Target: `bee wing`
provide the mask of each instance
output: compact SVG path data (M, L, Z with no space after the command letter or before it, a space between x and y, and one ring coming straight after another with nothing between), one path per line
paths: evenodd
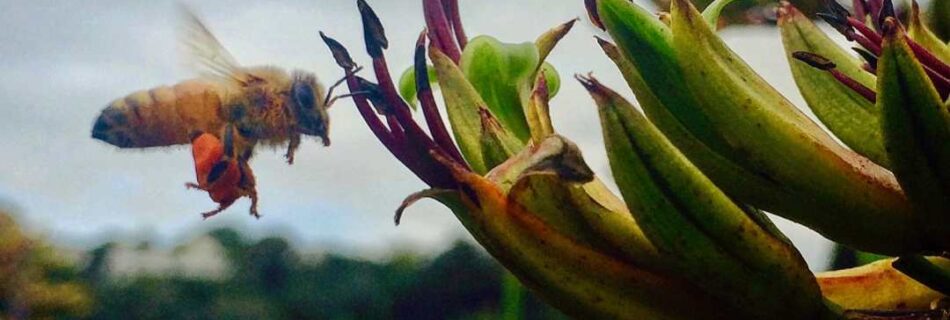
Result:
M220 43L195 14L185 5L179 3L179 9L182 19L182 24L180 32L180 43L185 54L189 66L197 70L202 76L213 80L245 86L252 78L235 59Z

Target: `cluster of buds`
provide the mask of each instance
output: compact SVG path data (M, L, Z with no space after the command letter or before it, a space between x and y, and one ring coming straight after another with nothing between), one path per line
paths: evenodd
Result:
M345 80L359 112L380 143L431 188L409 196L395 214L397 224L408 205L428 197L446 205L482 246L538 295L569 314L580 318L657 319L829 319L886 317L897 308L924 308L948 292L950 260L924 255L950 249L950 169L950 117L939 82L943 60L919 40L912 43L892 16L888 0L870 14L883 34L861 31L838 6L828 16L849 38L872 47L861 53L875 61L864 68L846 69L836 59L846 55L787 3L780 8L780 22L790 59L801 59L832 72L792 65L799 85L815 112L850 149L842 145L766 83L723 43L714 30L720 10L732 0L716 0L702 14L687 0L672 0L672 10L660 18L625 0L585 0L592 21L612 37L596 41L616 65L635 94L643 113L592 76L575 76L597 105L611 170L621 194L615 196L590 170L576 145L555 132L548 110L561 82L555 69L544 60L577 21L569 21L542 34L533 42L506 44L488 36L466 37L456 0L423 0L426 28L418 37L413 68L395 82L384 57L388 43L381 20L364 0L358 0L367 52L372 59L375 82L356 75L359 69L342 43L320 33L345 75ZM854 269L816 275L810 272L798 251L760 210L768 211L802 223L841 243L870 252L901 256L893 266L890 260ZM842 113L859 106L868 122L847 121ZM897 313L893 315L930 317L945 310ZM426 123L420 126L411 115L417 103ZM877 71L877 92L865 78L873 76L865 70ZM436 102L432 84L441 90L443 107ZM846 139L839 132L858 132ZM853 103L839 108L834 101Z

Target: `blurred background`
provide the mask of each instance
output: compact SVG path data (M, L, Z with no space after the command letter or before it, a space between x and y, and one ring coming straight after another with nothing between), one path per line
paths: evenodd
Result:
M347 99L330 109L332 147L324 148L315 140L305 140L291 166L284 163L283 150L259 149L253 161L260 197L260 221L248 216L246 198L206 222L198 214L216 207L204 193L182 187L195 179L190 150L186 147L123 151L89 137L92 124L99 111L112 100L133 92L194 77L178 54L176 32L178 20L174 1L108 1L88 2L0 1L0 148L0 284L0 313L10 317L199 319L204 318L318 318L549 319L561 316L525 291L475 244L448 210L430 201L411 207L399 228L392 225L392 214L404 196L426 187L378 144ZM270 65L314 71L325 85L342 76L316 33L322 30L350 47L358 63L366 64L355 0L222 1L188 3L243 65ZM599 32L589 25L581 0L462 1L461 10L468 35L490 34L506 42L532 41L548 28L579 16L582 20L548 58L565 80L551 107L556 130L579 144L589 164L603 178L610 178L594 106L581 86L567 80L572 74L592 72L610 87L625 88L622 78L591 38ZM749 3L750 11L733 10L729 22L758 21L766 24L729 26L720 32L733 49L798 106L805 106L791 78L777 30L767 25L770 11ZM415 37L423 26L421 0L370 1L388 28L390 66L397 71L410 66ZM776 223L790 236L815 271L829 269L832 244L806 228L776 217ZM815 8L816 1L791 1L804 7Z

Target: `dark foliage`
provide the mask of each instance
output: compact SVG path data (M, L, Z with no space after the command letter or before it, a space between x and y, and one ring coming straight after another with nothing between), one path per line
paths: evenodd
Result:
M133 278L111 278L107 267L108 256L114 245L106 244L89 252L86 265L79 274L94 288L96 301L93 319L398 319L492 319L497 318L556 319L565 317L527 293L518 310L502 310L502 277L505 271L481 250L466 242L457 242L451 249L432 259L408 254L398 255L383 263L330 254L313 261L305 260L285 239L273 237L250 243L234 230L221 228L208 234L221 244L231 265L231 276L216 280L171 275L165 276L141 276Z

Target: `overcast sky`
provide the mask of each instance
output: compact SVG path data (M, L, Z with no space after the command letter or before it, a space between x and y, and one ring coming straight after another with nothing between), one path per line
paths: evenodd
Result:
M281 151L260 150L252 162L257 178L262 219L257 221L247 215L248 201L244 198L222 214L203 222L198 213L215 208L206 193L184 189L183 183L195 180L189 148L183 147L141 151L122 151L89 137L94 119L107 103L134 91L177 82L194 75L181 66L176 45L176 11L172 1L1 1L0 14L0 142L0 204L15 209L22 224L62 245L84 248L113 237L171 243L200 230L234 225L257 235L280 233L305 245L354 248L381 254L393 248L441 249L466 233L448 210L426 200L410 209L401 227L393 227L391 215L404 196L426 187L385 151L368 130L349 101L342 101L331 109L333 146L325 149L313 140L304 141L292 166L285 165ZM266 64L311 70L326 84L342 76L316 33L320 29L349 46L358 62L365 64L356 6L353 0L313 0L305 1L202 1L191 5L220 40L243 65ZM582 20L548 59L562 73L562 90L551 106L556 129L579 144L591 166L603 177L609 177L595 108L586 92L569 78L574 73L591 71L605 83L630 96L618 72L596 47L580 0L535 0L529 1L474 0L460 1L468 35L490 34L506 42L530 41L552 26L579 16ZM725 38L740 55L799 106L805 106L792 83L777 31L769 28L733 28L722 31ZM422 27L420 0L390 1L370 1L386 26L391 48L387 54L393 70L408 68L415 38ZM780 219L779 224L799 246L813 268L824 268L828 241L802 227Z

